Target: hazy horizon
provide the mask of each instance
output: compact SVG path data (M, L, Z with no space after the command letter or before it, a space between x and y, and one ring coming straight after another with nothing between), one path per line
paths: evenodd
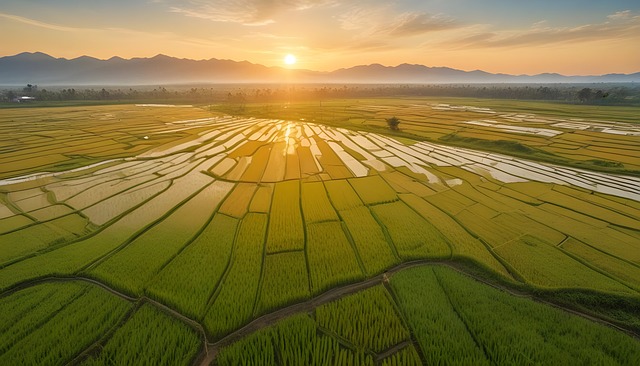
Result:
M46 1L8 2L0 12L0 31L11 36L4 39L0 57L27 52L42 52L57 58L73 59L84 55L106 60L115 56L125 58L146 58L161 54L171 57L204 60L214 58L317 71L329 71L361 65L378 64L393 66L406 63L463 70L483 70L491 73L522 74L558 73L565 75L595 75L638 72L640 61L640 6L637 2L621 0L588 4L580 1L540 1L529 3L493 0L480 3L471 1L361 0L347 2L334 0L240 1L169 0L95 1L90 4L77 0L61 0L54 4ZM297 62L286 65L283 57L295 54Z
M116 55L109 57L96 57L89 55L82 55L75 57L60 57L35 50L37 51L25 51L12 55L0 56L0 58L19 56L25 54L42 54L57 59L70 61L87 57L102 61L107 61L118 58L127 61L137 59L151 59L162 56L178 60L199 61L209 61L213 60L226 61L230 61L240 63L247 62L259 66L266 66L270 68L276 68L289 69L293 71L306 71L322 73L331 73L342 70L346 70L366 66L374 66L379 65L386 68L397 68L404 65L417 66L424 66L430 68L445 68L467 72L480 71L487 71L479 68L463 69L453 68L447 65L435 65L419 64L403 62L396 64L383 64L376 62L364 63L336 69L326 70L305 69L296 67L298 65L265 65L247 60L237 60L214 57L197 59L193 59L169 55L160 53L152 56L134 56L127 58ZM601 76L609 74L633 74L640 73L640 65L636 70L628 73L618 73L614 72L603 74L566 74L551 72L544 72L533 74L512 74L497 72L492 74L502 74L514 76L535 76L545 74L557 74L563 76L573 77L588 76ZM512 83L518 83L517 80ZM521 83L527 84L526 81Z

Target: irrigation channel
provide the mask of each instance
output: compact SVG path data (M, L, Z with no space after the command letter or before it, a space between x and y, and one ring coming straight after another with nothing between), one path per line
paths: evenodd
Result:
M640 334L589 314L556 303L550 302L535 295L522 290L518 290L466 271L464 266L459 262L448 260L417 260L399 264L376 276L365 280L333 288L313 298L306 301L290 305L259 317L242 327L234 331L216 342L210 342L202 324L182 314L178 311L146 296L136 297L130 296L94 279L81 276L47 277L24 282L2 293L0 297L4 297L21 290L40 284L52 282L81 281L95 285L123 299L137 304L148 303L192 328L202 335L204 347L192 364L203 366L210 365L215 359L221 349L263 328L276 324L278 321L298 313L309 312L322 305L369 288L382 284L393 294L388 282L394 274L406 269L422 266L443 265L455 270L479 282L518 297L531 299L535 301L610 327L636 338L640 340ZM84 357L94 351L101 343L107 341L104 337L79 354L70 364L76 364L82 361ZM379 360L387 355L412 344L417 347L416 341L412 339L396 345L378 355Z

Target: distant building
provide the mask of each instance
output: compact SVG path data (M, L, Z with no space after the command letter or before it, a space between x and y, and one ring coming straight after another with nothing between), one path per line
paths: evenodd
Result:
M12 98L12 102L16 102L20 103L25 102L31 102L37 99L35 97L25 96L20 96L13 99Z

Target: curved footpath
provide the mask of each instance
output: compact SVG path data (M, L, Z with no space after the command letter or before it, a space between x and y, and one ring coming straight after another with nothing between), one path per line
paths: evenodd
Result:
M550 302L523 291L518 291L503 285L491 282L479 276L466 272L459 262L427 260L419 260L403 263L389 269L381 274L363 281L336 287L306 301L290 305L259 317L214 343L209 342L204 327L197 321L185 316L178 311L146 296L135 298L119 291L95 279L80 276L58 277L47 277L26 282L4 292L0 296L4 297L23 289L43 283L52 282L80 281L87 282L100 287L117 296L131 302L147 302L198 331L203 336L204 346L194 363L203 366L210 365L221 349L263 328L270 326L287 317L302 312L310 312L319 306L386 282L396 273L409 268L427 265L445 265L484 284L506 292L512 295L530 299L607 326L623 332L633 337L640 339L640 335L634 332L602 319L583 312Z

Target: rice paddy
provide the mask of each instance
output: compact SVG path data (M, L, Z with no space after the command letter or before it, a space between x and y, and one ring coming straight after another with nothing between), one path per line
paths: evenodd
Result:
M637 127L634 123L500 111L499 107L461 106L444 102L391 100L386 104L343 105L345 114L370 116L362 126L327 124L309 118L283 119L221 115L191 105L173 109L148 105L5 109L0 117L0 183L0 289L1 327L0 364L14 364L55 358L62 363L125 363L138 353L149 364L197 364L211 359L217 364L319 364L390 365L432 363L564 363L564 350L577 360L608 363L639 359L638 342L622 333L486 286L441 266L398 270L403 263L466 263L524 291L585 291L640 302L640 177L587 169L589 165L554 164L537 159L540 150L578 161L603 160L619 162L629 173L640 168ZM234 335L261 318L305 303L309 306L238 340ZM527 159L522 152L505 154L506 149L483 149L481 141L515 140L538 149ZM383 283L319 305L316 300L334 289L355 286L383 275ZM402 136L387 135L375 129L378 120L393 113L401 119ZM513 324L481 316L498 307ZM466 144L449 145L425 136L453 136ZM580 348L557 334L579 334L585 346ZM517 340L517 351L504 349L505 337ZM51 342L62 333L71 334L63 343ZM620 341L617 349L599 333ZM523 330L527 318L536 325ZM516 304L529 310L514 311Z

